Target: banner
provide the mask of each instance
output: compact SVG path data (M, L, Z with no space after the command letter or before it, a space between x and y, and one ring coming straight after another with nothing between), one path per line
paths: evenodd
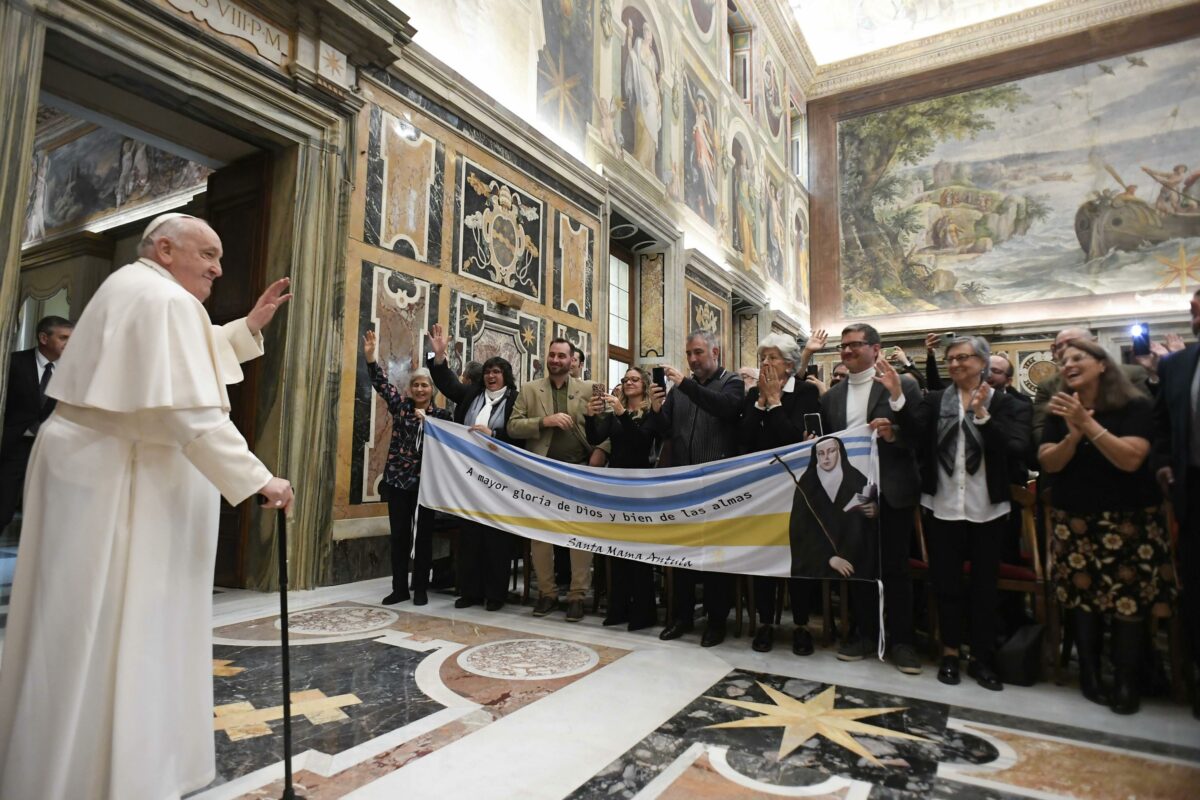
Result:
M658 469L608 469L561 463L442 420L426 419L419 500L420 505L537 540L646 563L699 570L769 576L877 578L878 555L877 463L873 433L866 425L815 440L700 465Z

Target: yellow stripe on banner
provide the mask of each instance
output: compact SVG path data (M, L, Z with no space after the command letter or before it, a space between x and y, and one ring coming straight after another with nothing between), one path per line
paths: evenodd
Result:
M485 522L599 539L679 546L789 546L789 514L785 513L761 515L708 521L639 523L549 519L545 518L495 514L473 510L439 507L437 511Z

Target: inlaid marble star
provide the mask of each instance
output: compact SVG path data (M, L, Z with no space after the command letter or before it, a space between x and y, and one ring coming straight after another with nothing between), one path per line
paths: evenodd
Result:
M342 61L335 52L331 50L326 50L325 57L325 64L328 70L340 77L343 71Z
M706 727L718 728L783 727L785 732L777 756L781 760L818 734L853 752L876 766L883 766L864 746L852 737L851 733L919 741L930 741L919 736L859 722L861 718L905 710L905 707L881 708L854 708L834 709L836 686L832 685L808 701L801 701L758 681L758 685L775 703L770 704L705 696L710 700L760 713L764 716L736 720Z
M469 330L476 328L479 324L478 310L474 306L470 306L465 310L464 319L464 326Z
M521 332L521 337L523 342L526 347L531 347L535 342L536 334L533 326L525 326Z
M1165 289L1178 280L1181 294L1186 294L1189 280L1200 282L1200 255L1189 258L1187 254L1183 243L1180 242L1178 256L1174 259L1161 256L1154 256L1158 261L1167 267L1162 273L1165 278L1156 289Z
M244 671L244 668L230 666L233 662L230 660L212 659L213 677L229 677L234 676Z

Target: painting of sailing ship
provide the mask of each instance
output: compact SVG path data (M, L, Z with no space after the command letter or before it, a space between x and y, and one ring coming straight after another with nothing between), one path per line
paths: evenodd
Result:
M1200 47L1192 40L1088 63L1008 83L929 99L838 122L840 244L843 309L848 317L912 313L1132 293L1142 297L1194 291L1200 280Z

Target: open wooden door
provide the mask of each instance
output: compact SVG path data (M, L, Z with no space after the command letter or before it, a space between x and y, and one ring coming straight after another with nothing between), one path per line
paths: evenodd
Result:
M267 234L269 218L270 154L262 153L239 161L215 172L209 177L206 202L208 222L221 238L224 253L222 259L223 277L215 282L213 293L205 304L214 323L223 324L246 315L265 288L264 282ZM249 501L236 509L222 498L214 581L216 586L239 587L244 586L244 554L250 523ZM231 418L248 442L253 443L255 435L255 414L260 368L258 359L242 365L245 376L243 383L227 387L231 404Z

